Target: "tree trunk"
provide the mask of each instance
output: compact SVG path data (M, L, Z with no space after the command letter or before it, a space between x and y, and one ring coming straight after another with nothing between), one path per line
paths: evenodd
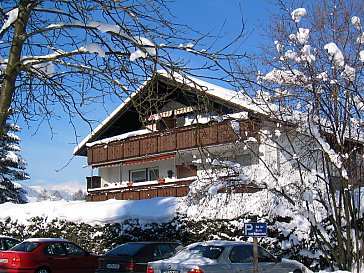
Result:
M20 61L21 57L22 49L26 36L26 26L28 21L31 8L30 3L31 5L31 0L21 0L18 9L18 17L14 25L14 32L13 41L10 49L8 61L6 67L4 76L3 81L1 85L0 102L0 137L6 132L5 125L6 121L8 117L11 112L10 108L12 100L15 90L15 86L16 80L20 71Z

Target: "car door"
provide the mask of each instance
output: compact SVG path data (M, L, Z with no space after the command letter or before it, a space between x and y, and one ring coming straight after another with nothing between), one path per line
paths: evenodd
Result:
M285 263L277 261L277 259L267 251L259 246L258 251L259 269L263 272L281 273L292 272L293 270L288 266Z
M156 258L159 259L165 259L169 258L175 254L175 248L170 244L164 243L162 243L158 246L161 257Z
M66 242L65 241L64 246L66 249L68 257L69 263L68 269L69 269L68 273L94 273L97 267L97 257L91 255L83 249L72 243Z
M44 252L44 254L46 258L46 262L49 266L52 272L53 273L68 273L69 271L68 265L69 267L68 258L66 252L62 244L60 243L50 243L45 247Z
M148 262L157 260L161 259L161 255L158 248L157 244L151 243L153 244L147 244L142 248L138 251L137 255L134 257L136 262L134 270L136 272L144 272L146 271L146 267Z
M233 247L229 256L229 259L231 263L231 267L235 273L252 273L254 264L253 253L253 247L250 245L242 245ZM261 273L267 272L272 273L284 273L290 271L281 263L276 261L275 257L268 252L264 249L258 246L258 271Z
M229 259L231 264L230 267L235 273L252 273L253 271L253 254L252 249L245 245L240 245L232 247L231 251L229 255Z

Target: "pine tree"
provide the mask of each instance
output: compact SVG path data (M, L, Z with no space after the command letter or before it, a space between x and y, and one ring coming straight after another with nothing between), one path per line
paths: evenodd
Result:
M25 203L26 201L25 192L20 185L13 181L17 181L29 179L29 175L24 171L26 167L26 161L18 154L20 150L19 144L21 139L15 133L20 131L20 127L16 125L11 123L7 123L6 128L7 133L0 139L0 203L8 202L21 203Z

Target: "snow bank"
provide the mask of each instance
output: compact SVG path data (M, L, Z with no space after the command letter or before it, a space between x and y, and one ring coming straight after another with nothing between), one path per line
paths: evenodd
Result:
M140 223L150 223L157 222L161 223L170 221L174 218L177 205L178 198L169 197L161 198L155 198L137 201L121 200L112 200L97 202L75 201L46 201L23 204L18 204L8 203L0 204L0 221L4 221L10 217L12 221L18 220L18 223L27 224L28 220L33 217L46 217L48 221L55 219L65 220L80 223L97 224L121 222L130 219L140 219Z

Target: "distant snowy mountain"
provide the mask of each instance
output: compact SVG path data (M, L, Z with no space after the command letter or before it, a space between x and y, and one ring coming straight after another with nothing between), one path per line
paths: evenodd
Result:
M78 186L71 186L66 184L61 186L57 185L45 186L28 186L23 184L22 187L26 192L26 196L28 200L28 202L32 202L50 200L54 201L59 200L67 200L65 201L73 200L75 196L80 190L84 193L84 189Z

